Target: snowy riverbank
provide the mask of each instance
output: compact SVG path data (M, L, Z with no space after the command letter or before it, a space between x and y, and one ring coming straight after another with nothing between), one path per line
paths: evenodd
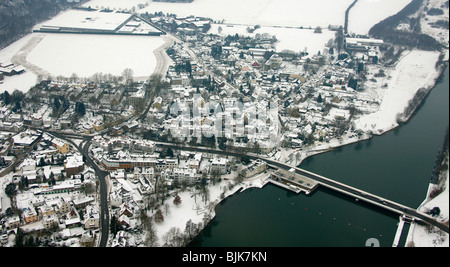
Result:
M415 223L413 223L410 228L406 242L406 246L425 247L449 247L449 234L439 230L429 228L429 227ZM445 175L444 173L444 180L443 184L444 190L434 198L431 198L432 192L440 186L438 185L430 184L428 189L427 196L423 203L419 206L418 210L422 212L426 212L431 210L436 207L439 207L440 211L439 219L448 222L449 218L449 173L448 168Z
M164 246L165 235L173 228L177 228L181 234L185 231L186 225L189 221L196 225L200 224L204 228L215 215L215 208L221 201L234 194L253 187L262 188L270 173L262 173L244 181L238 184L235 184L234 178L237 174L233 173L232 174L223 176L222 181L214 185L208 185L209 197L206 201L202 198L202 195L191 188L183 192L177 192L182 202L178 205L174 205L174 201L175 196L172 196L165 201L163 210L164 220L163 222L154 224L157 238L157 246Z
M437 79L440 75L442 70L434 68L440 54L439 52L429 51L414 50L404 52L399 62L393 67L387 68L383 68L385 77L378 77L374 76L380 71L379 67L375 68L369 68L364 93L369 99L380 100L379 110L369 114L365 114L354 120L355 128L366 132L371 132L374 134L383 134L399 126L399 118L406 120L409 118L402 118L402 115L411 100L419 89L424 88L428 91L433 88Z

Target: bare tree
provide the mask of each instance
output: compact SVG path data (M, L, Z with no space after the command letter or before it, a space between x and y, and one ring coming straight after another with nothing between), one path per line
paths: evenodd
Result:
M170 214L170 205L167 203L165 203L164 206L164 212L166 216L169 214Z
M163 238L164 246L176 247L180 247L183 246L184 240L183 234L180 230L180 229L176 227L173 227L169 229L169 231L165 234L164 234L162 238Z
M132 69L128 68L126 68L122 73L123 80L124 80L126 85L130 85L133 81L133 77L134 73Z

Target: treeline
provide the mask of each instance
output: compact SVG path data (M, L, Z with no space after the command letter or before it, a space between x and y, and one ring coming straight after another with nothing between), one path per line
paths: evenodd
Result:
M345 16L344 31L346 33L348 33L348 16L350 11L358 1L359 0L355 0L347 9L345 12Z
M439 50L443 47L439 42L430 36L416 31L407 31L395 29L402 22L408 20L408 16L412 15L418 11L423 3L424 0L414 0L395 15L389 17L375 25L370 29L369 33L370 37L382 39L386 42L411 48L416 48L426 50Z
M74 1L52 0L10 0L6 1L0 1L0 48L5 47L31 31L33 26L58 14L62 10L78 5L87 0L81 0L77 3Z
M402 123L407 121L410 116L411 118L411 116L417 108L422 102L423 100L427 95L429 91L428 89L421 87L416 93L412 99L408 102L408 106L405 107L403 114L398 114L397 117L397 123Z

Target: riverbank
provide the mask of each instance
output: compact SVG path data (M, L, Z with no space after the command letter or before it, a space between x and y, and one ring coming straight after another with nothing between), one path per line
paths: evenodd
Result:
M423 102L426 97L436 85L445 70L447 64L442 64L436 68L440 53L418 50L406 51L395 67L386 69L386 77L383 78L376 82L368 81L365 86L367 86L365 93L370 97L381 101L379 110L373 113L361 115L352 122L354 128L364 132L360 136L350 133L345 134L338 138L334 138L328 142L321 142L305 148L293 150L289 149L284 149L272 157L277 160L284 161L292 165L299 166L306 158L316 155L338 149L344 146L368 140L374 136L378 136L383 135L396 129L403 124L408 122L418 108ZM410 107L410 102L416 95L419 90L426 91L425 95L416 102ZM369 70L369 76L378 73L380 66ZM448 52L443 59L448 62ZM406 114L403 114L407 108L411 111Z
M408 120L410 114L403 115L411 100L422 87L428 92L434 87L437 80L443 70L435 67L441 53L433 51L410 50L402 53L402 57L394 67L383 68L384 75L377 75L382 69L378 66L368 68L367 82L364 85L365 89L364 93L368 99L378 99L380 102L378 111L368 114L361 115L355 119L354 124L355 129L368 133L379 135L383 134L399 126L399 122Z
M164 203L164 207L161 208L164 218L163 222L154 224L157 240L157 246L171 245L166 243L168 233L177 229L179 234L185 233L186 226L190 221L191 225L196 225L197 232L194 236L198 234L216 215L215 209L217 205L236 193L241 192L250 188L262 188L269 175L268 173L262 173L240 183L236 184L234 180L238 173L233 173L222 176L222 181L213 185L207 185L207 194L206 201L204 194L194 188L190 188L183 192L180 191L170 196ZM178 206L172 202L177 194L180 198L181 202Z
M408 235L406 242L406 246L413 247L449 247L449 234L426 226L415 223L412 223ZM449 173L448 169L445 173L441 174L444 178L443 185L437 185L430 183L427 193L427 196L423 203L419 206L418 211L427 212L438 206L440 211L439 218L448 223L449 217ZM444 186L444 190L436 196L432 196L434 191L440 186ZM447 165L448 163L448 152L447 154Z

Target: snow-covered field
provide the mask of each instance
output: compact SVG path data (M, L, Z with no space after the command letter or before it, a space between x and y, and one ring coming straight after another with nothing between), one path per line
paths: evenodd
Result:
M395 68L385 69L386 77L382 78L375 78L378 82L367 82L366 92L372 95L374 99L380 99L381 103L378 111L361 117L355 120L356 129L360 129L366 132L371 131L376 134L381 134L398 126L397 119L397 115L403 113L405 108L418 90L423 87L429 89L434 85L435 81L440 73L434 69L439 56L439 52L431 52L425 51L413 50L406 52L398 63ZM382 87L384 84L388 84L387 88Z
M335 32L327 29L322 29L322 33L314 33L314 29L304 29L285 27L275 27L263 26L252 33L247 33L247 26L242 25L213 24L210 29L209 33L218 34L220 26L221 28L220 34L224 36L237 34L245 36L249 36L253 37L257 34L262 34L266 33L277 38L276 49L279 52L285 49L295 51L293 52L307 51L311 54L317 54L319 50L322 54L327 42L335 37Z
M7 77L6 76L0 85L0 93L7 91L11 93L16 89L25 93L33 86L36 84L37 77L33 72L27 71L20 75ZM13 56L17 54L23 46L25 46L29 41L31 37L31 34L24 37L1 50L0 51L0 62L12 62Z
M394 0L396 1L388 0L359 0L355 6L351 10L349 14L349 20L348 31L353 33L362 34L367 34L371 27L388 17L394 15L402 9L413 0Z
M5 78L0 85L0 92L8 91L10 94L17 90L21 91L25 93L32 87L36 84L37 78L37 77L34 73L30 72L26 72L20 75L8 77Z
M187 221L192 220L192 222L197 224L203 221L206 212L210 214L212 219L215 215L214 207L222 200L221 195L223 192L223 197L225 198L237 192L242 186L243 190L253 187L261 188L269 175L264 173L263 173L250 179L246 179L245 182L235 185L232 189L228 189L228 185L233 183L235 181L225 180L213 186L208 186L209 194L209 200L205 203L202 199L201 195L199 193L195 198L193 192L189 191L179 193L182 203L178 206L173 204L174 196L165 201L169 206L167 216L164 212L164 222L160 223L155 223L156 235L157 233L159 246L161 246L163 242L163 236L173 227L179 228L180 232L184 232Z
M69 78L74 72L80 77L89 77L98 72L120 75L125 68L129 68L133 70L134 76L139 77L150 76L155 68L156 64L156 58L153 51L165 43L161 37L137 36L97 35L50 34L48 34L30 53L27 59L29 62L44 69L54 76L62 75Z
M191 3L171 3L155 2L148 0L93 0L83 5L96 8L107 7L114 10L137 8L139 4L147 5L139 11L152 13L161 11L165 13L173 13L179 16L189 16L191 15L211 18L217 21L223 20L227 23L268 25L297 26L312 27L319 26L326 27L329 25L344 25L344 15L347 8L354 0L317 0L313 1L307 0L196 0ZM395 14L412 1L410 0L360 0L353 8L349 16L349 31L362 34L366 34L371 27L375 24L389 16Z
M191 15L211 18L217 21L225 20L225 23L250 24L254 25L256 24L274 26L295 26L314 27L318 26L327 27L331 24L334 25L344 25L344 12L354 0L317 0L313 1L307 0L206 0L196 0L190 4L178 3L170 3L152 2L145 8L140 11L152 13L161 11L165 13L173 13L179 16L189 16Z
M42 25L54 27L67 27L89 29L114 30L131 16L130 14L113 12L90 11L76 10L70 10L60 14L52 19L41 24ZM37 25L38 27L41 25Z
M447 0L430 0L428 4L428 8L439 8L444 12L442 15L432 15L434 16L429 15L425 17L425 18L421 20L421 31L426 34L430 35L441 43L448 46L449 42L449 36L448 31L443 30L441 27L436 27L432 25L439 21L447 21L447 26L449 19L449 8L440 8L441 6L445 5ZM448 60L448 49L445 58Z

